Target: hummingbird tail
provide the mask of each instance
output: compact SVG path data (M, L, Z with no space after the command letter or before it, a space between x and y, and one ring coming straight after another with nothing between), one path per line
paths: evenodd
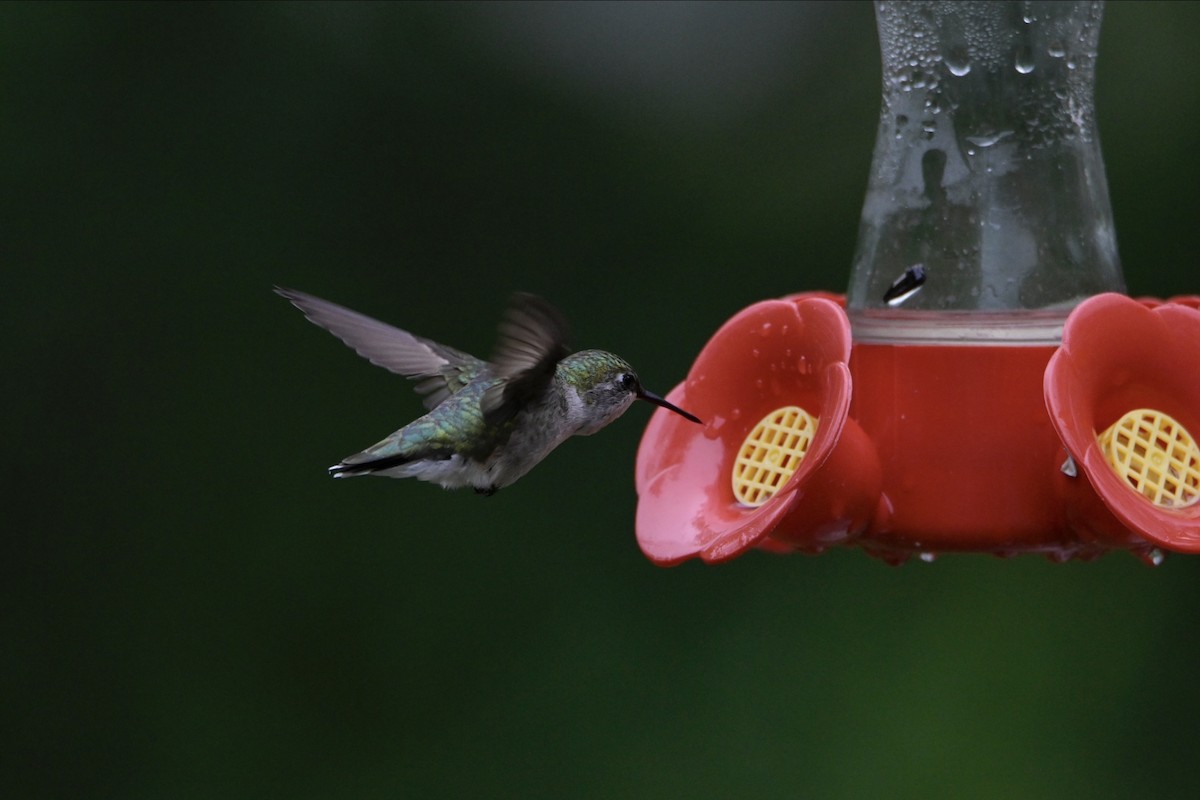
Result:
M362 475L370 474L370 471L339 463L328 468L328 471L331 477L338 478L354 477Z
M408 456L397 455L375 458L363 453L355 456L351 456L332 466L328 470L331 476L337 478L353 477L375 473L394 468L409 462L411 460Z

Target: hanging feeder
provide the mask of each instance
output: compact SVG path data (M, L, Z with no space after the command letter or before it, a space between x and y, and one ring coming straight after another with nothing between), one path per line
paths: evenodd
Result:
M648 558L663 565L698 557L713 563L751 549L812 553L851 544L892 563L949 552L1040 553L1060 561L1124 548L1155 564L1166 550L1200 553L1200 301L1193 297L1163 302L1125 297L1092 101L1101 2L911 2L876 2L883 69L883 103L848 294L807 293L753 304L722 325L668 399L707 420L703 428L656 411L643 436L637 459L637 537Z

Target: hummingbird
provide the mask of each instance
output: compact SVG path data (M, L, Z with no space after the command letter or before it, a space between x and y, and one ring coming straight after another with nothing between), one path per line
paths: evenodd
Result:
M593 349L571 353L569 325L561 313L544 299L528 293L514 294L499 326L497 344L487 361L300 291L275 286L275 291L296 306L310 321L333 334L371 363L415 381L427 413L364 450L346 457L328 469L334 478L373 475L400 478L414 477L449 489L469 486L486 496L517 481L570 436L594 434L624 413L638 398L700 423L700 419L644 388L629 362L609 352Z

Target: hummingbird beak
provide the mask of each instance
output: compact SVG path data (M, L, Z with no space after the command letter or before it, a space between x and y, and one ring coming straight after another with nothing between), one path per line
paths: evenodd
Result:
M640 399L644 400L680 415L694 423L703 424L699 418L692 414L674 405L656 394L640 388L636 396Z

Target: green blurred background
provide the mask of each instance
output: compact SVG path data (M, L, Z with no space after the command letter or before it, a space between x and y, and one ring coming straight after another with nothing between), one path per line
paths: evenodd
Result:
M621 352L660 393L681 379L711 332L745 304L796 290L845 288L877 120L880 63L869 3L535 5L0 4L0 159L5 472L0 669L0 796L16 798L755 797L1194 797L1200 712L1200 559L1174 555L1155 570L1122 553L1086 565L962 555L893 569L853 549L816 558L751 555L723 566L652 567L634 542L633 455L650 410L639 406L599 436L571 441L516 486L487 499L411 481L329 481L324 467L418 415L410 384L367 364L271 293L272 283L296 286L483 356L510 290L543 293L573 319L577 344ZM1098 114L1123 261L1133 294L1199 293L1200 3L1114 3L1107 6L1099 57Z

